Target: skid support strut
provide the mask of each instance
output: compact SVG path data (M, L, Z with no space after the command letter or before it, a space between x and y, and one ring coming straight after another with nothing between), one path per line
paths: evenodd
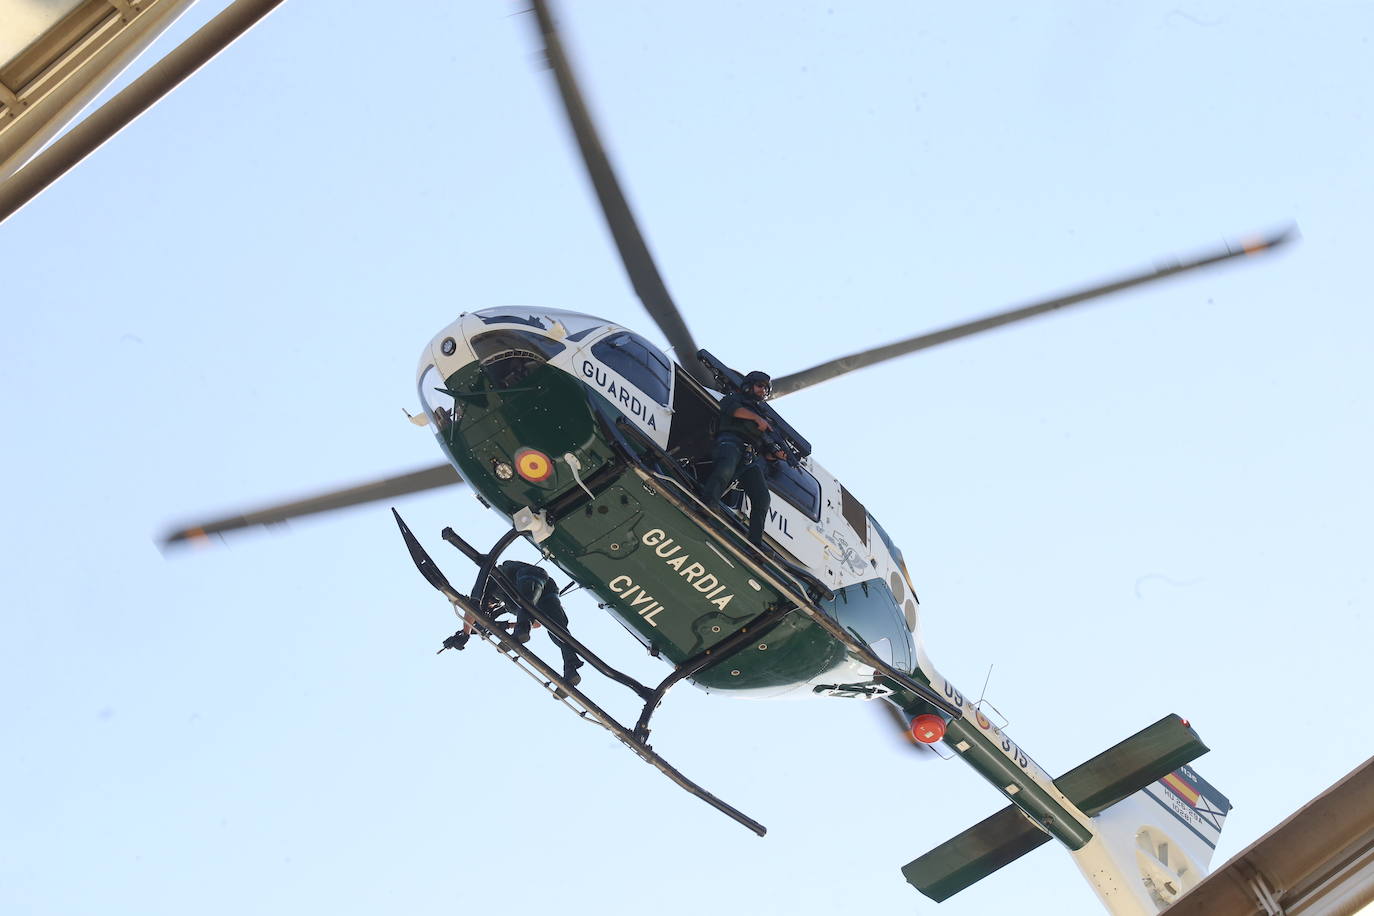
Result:
M765 827L685 777L647 744L647 719L672 684L708 666L714 659L690 667L699 659L690 659L654 691L612 668L523 598L495 565L501 553L519 533L508 531L486 555L477 551L450 529L445 529L444 537L479 566L478 585L485 586L489 582L500 589L503 600L513 601L569 645L600 672L632 690L646 703L635 731L626 728L523 645L502 635L502 628L486 610L480 590L474 599L455 590L393 507L393 514L413 561L426 580L450 601L457 613L476 624L483 638L509 659L544 682L545 688L556 689L555 696L582 718L602 726L636 754L682 788L760 836L766 835ZM781 612L771 611L760 616L749 628L774 622L764 619Z

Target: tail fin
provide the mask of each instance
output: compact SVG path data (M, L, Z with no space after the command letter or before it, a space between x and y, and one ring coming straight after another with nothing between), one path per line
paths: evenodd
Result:
M1151 899L1151 886L1161 888L1157 896L1171 901L1169 886L1181 893L1203 874L1230 804L1186 765L1208 750L1186 721L1172 714L1054 780L1055 787L1080 811L1092 819L1094 840L1073 854L1102 897L1105 887L1126 887L1137 900ZM942 901L1048 841L1050 835L1013 804L908 864L902 871L908 882L933 900ZM1147 851L1157 865L1147 871ZM1154 912L1150 909L1127 909L1123 912Z
M1206 868L1210 863L1226 819L1232 806L1228 799L1208 783L1191 766L1182 766L1156 783L1146 787L1138 795L1147 796L1176 819L1199 844L1196 848L1201 867ZM1156 818L1161 815L1152 811Z
M1189 766L1181 766L1094 817L1095 841L1074 854L1076 862L1111 912L1157 913L1175 902L1181 895L1199 882L1206 874L1231 805L1229 801ZM1136 907L1131 909L1127 900L1132 898Z

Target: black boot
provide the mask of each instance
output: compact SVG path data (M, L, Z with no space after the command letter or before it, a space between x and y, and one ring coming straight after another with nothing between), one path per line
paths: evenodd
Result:
M575 670L564 673L564 681L570 687L576 687L581 681L580 674ZM560 700L565 698L570 695L567 690L560 687L554 691L554 697Z
M581 666L582 662L574 656L570 662L566 658L563 679L570 687L575 687L581 683L581 677L577 669ZM568 695L567 691L560 688L555 691L555 698L562 699Z

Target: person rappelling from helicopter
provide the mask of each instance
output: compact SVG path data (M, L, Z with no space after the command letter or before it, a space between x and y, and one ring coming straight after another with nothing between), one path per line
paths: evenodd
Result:
M535 607L547 618L566 630L568 626L568 618L561 604L558 587L550 575L538 566L515 560L506 560L499 564L499 569L514 585L519 594ZM550 630L548 636L562 654L564 679L571 687L579 684L581 679L577 670L583 663L575 651ZM510 635L513 640L522 644L528 642L532 625L538 625L524 607L516 607L516 620Z
M550 575L538 566L515 560L505 560L497 567L514 586L519 595L536 608L547 618L567 630L568 618L561 604L558 587ZM582 681L577 669L584 663L574 650L550 630L549 637L562 654L564 681L570 686L576 686ZM532 627L540 625L525 608L517 605L513 610L516 616L509 638L522 644L529 642ZM475 621L468 619L462 630L444 643L445 648L463 649L476 626ZM499 613L507 609L497 607L500 599L488 589L487 609Z
M771 496L762 467L756 459L761 455L768 461L785 460L788 454L769 436L772 426L759 409L771 391L771 377L766 373L756 370L746 374L741 392L726 395L719 403L720 417L713 453L713 469L703 488L703 500L714 509L732 482L737 481L750 502L748 539L757 546L764 547L763 534Z

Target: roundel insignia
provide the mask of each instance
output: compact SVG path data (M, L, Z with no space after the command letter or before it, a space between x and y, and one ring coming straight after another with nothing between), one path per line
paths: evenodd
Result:
M990 722L982 712L979 709L976 713L976 720L979 727L983 730L988 730L990 727Z
M518 472L524 479L536 483L542 482L550 477L553 471L553 464L549 457L536 449L528 448L520 448L514 456L514 463Z

